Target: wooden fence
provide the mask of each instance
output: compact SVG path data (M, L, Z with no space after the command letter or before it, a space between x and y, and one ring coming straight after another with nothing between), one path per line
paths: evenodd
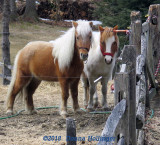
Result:
M116 138L115 144L122 145L122 144L129 145L144 145L144 134L143 127L145 123L145 108L150 106L150 99L156 95L156 88L157 86L155 81L158 69L157 68L160 61L160 4L150 5L148 14L149 14L148 18L146 22L142 24L141 20L141 16L140 12L135 11L131 12L131 32L129 44L131 45L124 46L121 56L117 59L121 62L121 67L120 72L115 73L115 107L108 119L105 126L101 136L104 137L111 136L115 136ZM109 142L104 142L100 141L97 145L107 145L112 144Z
M10 2L9 0L5 0L4 2L3 15L3 22L2 20L3 26L2 24L3 29L2 44L2 56L3 62L0 62L0 66L2 66L2 71L3 71L1 75L0 73L0 77L4 78L3 79L3 85L8 85L10 83L11 73L10 57L10 49L9 34L9 23L10 7Z
M111 114L108 118L105 126L102 132L101 137L116 137L114 144L121 145L144 145L144 134L143 127L145 123L145 108L150 106L150 99L156 95L156 84L155 79L157 72L156 68L159 62L160 65L160 4L156 4L149 7L148 18L146 22L142 24L141 19L141 13L136 11L131 12L131 32L130 36L129 45L125 45L121 54L117 61L120 65L120 72L116 72L114 79L115 91L115 106ZM71 128L71 124L73 124L72 131L73 133L73 128L76 130L73 120L70 120L70 124L67 119L67 128ZM112 142L99 141L97 145L112 145ZM68 145L76 145L76 142L67 142ZM68 135L71 130L67 129L67 133ZM74 132L74 138L76 135L76 131Z

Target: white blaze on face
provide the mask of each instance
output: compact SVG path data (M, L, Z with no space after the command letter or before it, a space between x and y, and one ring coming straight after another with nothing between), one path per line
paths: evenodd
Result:
M113 42L115 41L115 37L113 36L111 37L109 37L106 41L106 53L111 53L111 47ZM109 63L111 62L112 56L108 55L106 55L105 58L106 62Z

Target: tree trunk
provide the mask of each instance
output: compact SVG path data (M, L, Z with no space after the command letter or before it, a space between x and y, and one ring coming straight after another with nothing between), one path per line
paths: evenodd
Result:
M37 14L35 0L26 0L26 7L24 15L24 19L28 21L32 21L31 22L39 20L38 19L38 15Z
M4 0L0 0L0 12L1 14L3 10L3 6Z
M59 15L60 7L60 0L56 0L56 21L59 21L60 19L60 13Z
M9 27L10 11L10 0L6 0L4 1L3 14L3 22L2 20L3 26L3 32L2 43L2 47L3 63L4 64L3 71L3 84L6 85L10 83L10 82L7 78L11 76L11 70L9 69L10 63L10 49L9 34Z
M16 5L15 0L10 0L10 7L11 13L10 20L12 21L16 21L16 20L18 16L16 8Z

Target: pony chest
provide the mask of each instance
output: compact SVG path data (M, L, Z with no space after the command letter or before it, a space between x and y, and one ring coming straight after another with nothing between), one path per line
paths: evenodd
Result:
M84 71L90 74L95 75L101 75L106 76L110 74L112 67L109 65L104 64L106 63L100 63L94 62L96 63L93 63L85 65Z

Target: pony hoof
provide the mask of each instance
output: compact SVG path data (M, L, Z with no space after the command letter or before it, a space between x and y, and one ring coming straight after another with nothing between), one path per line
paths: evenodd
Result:
M6 114L9 116L13 115L13 111L11 110L7 110Z
M60 114L65 120L68 116L68 115L66 111L61 111Z
M102 106L101 107L100 102L96 102L95 104L94 102L94 108L96 109L97 108L101 108Z
M35 110L29 110L26 112L30 115L38 114L37 113L37 111Z

